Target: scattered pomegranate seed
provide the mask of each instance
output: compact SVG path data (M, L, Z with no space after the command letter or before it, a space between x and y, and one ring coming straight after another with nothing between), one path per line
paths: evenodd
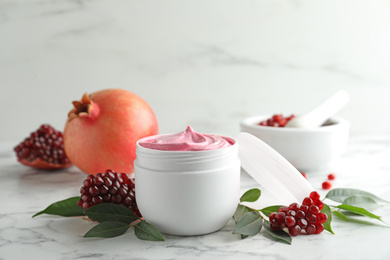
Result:
M328 180L335 180L336 179L336 175L333 173L332 173L327 176L328 178Z
M326 190L327 190L331 189L332 185L329 181L326 181L322 183L322 188Z
M307 179L307 175L303 172L301 172L302 176L306 179Z

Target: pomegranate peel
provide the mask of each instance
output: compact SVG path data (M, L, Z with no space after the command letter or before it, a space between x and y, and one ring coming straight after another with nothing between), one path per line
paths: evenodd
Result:
M37 169L46 170L52 170L68 168L72 165L70 162L66 164L58 164L50 163L39 158L34 159L33 161L29 161L25 159L19 159L18 157L18 162L26 166L32 167Z

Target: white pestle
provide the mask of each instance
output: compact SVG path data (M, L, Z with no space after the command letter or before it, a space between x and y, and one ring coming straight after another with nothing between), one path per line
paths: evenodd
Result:
M340 90L313 110L303 115L297 116L289 121L286 125L286 127L303 128L314 128L322 126L328 119L334 115L343 107L348 103L349 99L349 94L344 90Z

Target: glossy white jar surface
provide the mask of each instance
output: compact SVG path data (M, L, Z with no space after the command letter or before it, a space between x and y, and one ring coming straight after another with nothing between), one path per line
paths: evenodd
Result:
M136 153L137 157L134 163L134 169L137 205L144 219L154 225L162 232L168 234L185 236L207 234L221 229L232 217L239 202L240 174L240 162L238 158L237 142L227 137L234 145L220 149L201 151L164 151L145 148L137 144Z

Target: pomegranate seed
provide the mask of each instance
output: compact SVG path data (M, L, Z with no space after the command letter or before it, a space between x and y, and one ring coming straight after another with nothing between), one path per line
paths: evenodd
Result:
M295 225L296 223L296 222L295 218L291 216L287 216L285 219L285 223L286 227L290 228L291 227Z
M324 228L325 227L321 224L317 224L315 225L316 229L314 233L314 234L318 234L322 232L323 232Z
M296 236L301 233L301 227L299 225L295 225L295 226L289 228L288 231L289 229L289 234L292 236Z
M313 224L308 224L306 228L305 229L306 233L310 235L310 234L314 234L316 231L316 226Z
M277 213L276 212L272 212L269 216L269 220L271 221L274 220Z
M331 189L332 185L330 182L326 181L322 183L322 188L326 190L327 190Z
M278 210L278 212L282 212L287 213L289 209L288 207L284 206L280 207Z
M89 192L93 197L98 195L99 193L99 189L95 186L93 186L89 188Z
M314 201L319 200L320 199L320 195L315 191L311 192L309 197Z
M280 224L284 223L285 216L286 216L284 212L280 212L278 213L277 213L275 217L275 221Z
M314 215L309 213L309 214L306 215L306 219L308 223L315 223L317 221L317 217Z
M289 216L295 217L296 215L296 211L292 210L289 210L286 215Z
M270 226L271 230L272 230L276 231L281 229L280 223L279 225L276 221L272 221L270 224Z
M314 202L314 206L315 205L320 209L318 210L322 210L324 206L324 203L322 201L318 200Z
M299 209L296 213L296 218L300 219L304 219L306 215L304 211L300 210Z
M300 207L298 203L293 203L289 205L289 210L293 210L296 211L300 209Z
M333 173L332 173L328 175L328 180L335 180L336 179L336 175Z
M313 200L309 197L308 197L304 198L304 199L302 203L302 205L304 205L309 206L313 204Z
M309 206L305 205L301 205L300 210L304 212L305 213L307 213L309 209Z
M297 222L298 225L303 229L307 227L308 223L305 219L299 219Z
M317 216L317 223L323 224L324 223L327 221L328 217L325 213L319 213Z
M301 173L304 178L307 179L307 175L303 172Z
M312 204L309 208L309 212L314 215L317 215L319 212L319 208L317 206L313 205Z

